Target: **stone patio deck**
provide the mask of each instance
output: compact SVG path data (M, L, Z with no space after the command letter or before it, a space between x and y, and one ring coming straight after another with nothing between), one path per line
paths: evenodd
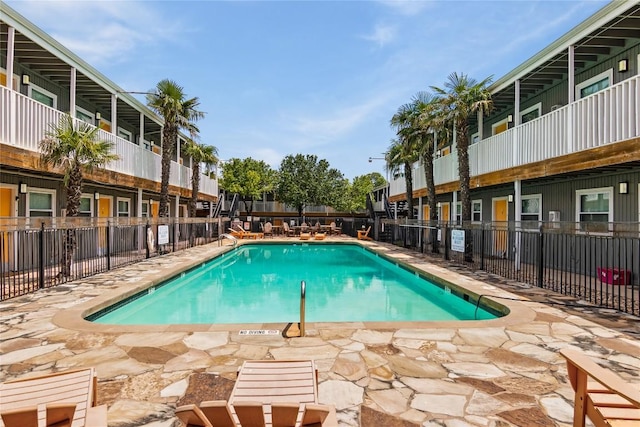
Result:
M640 319L580 303L573 299L478 272L470 272L391 245L370 242L364 243L397 259L479 292L527 302L504 301L513 310L510 316L498 321L377 323L307 324L306 338L284 338L280 336L239 336L238 329L284 329L284 324L244 325L216 325L114 326L93 324L82 320L82 313L107 305L121 294L131 294L173 273L197 264L227 248L211 244L148 260L141 263L3 302L0 318L0 380L75 367L94 366L98 370L98 401L108 405L109 426L167 427L180 425L172 413L176 405L228 397L239 366L248 359L314 359L319 369L319 402L336 405L340 425L349 426L567 426L571 425L573 391L567 382L565 362L557 351L567 347L578 348L640 388Z

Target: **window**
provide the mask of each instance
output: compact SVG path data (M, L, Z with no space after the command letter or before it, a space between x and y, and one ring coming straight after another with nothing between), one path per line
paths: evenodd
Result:
M132 141L132 133L120 127L118 127L118 132L117 136L128 141Z
M30 84L28 88L28 96L33 99L46 105L53 108L57 108L57 96L54 94L48 91L33 84Z
M609 222L613 222L613 187L604 188L576 190L576 221L581 223L581 229L587 231L607 231ZM597 223L602 223L607 224L603 227Z
M521 221L533 221L537 222L542 221L542 197L540 193L535 195L530 195L522 196L521 201Z
M520 123L523 124L533 120L541 116L541 112L542 104L538 103L520 112Z
M456 205L456 207L455 220L457 224L462 224L462 206L461 202L457 202Z
M77 118L89 124L94 125L95 125L95 115L88 111L80 107L76 106L76 118Z
M612 85L613 83L613 68L606 71L583 82L576 85L575 94L576 100L580 99L595 93L604 89Z
M54 217L55 195L55 190L34 190L36 189L29 191L27 204L28 208L28 217Z
M482 200L476 200L472 201L472 222L481 222L482 220Z
M117 216L120 217L129 217L130 215L130 199L126 199L118 198L117 201L117 207L118 211Z
M470 143L473 144L474 144L480 141L479 131L471 135Z
M87 194L83 194L81 197L80 202L78 209L78 216L85 217L92 217L92 196Z
M142 204L141 217L149 217L149 202L143 201Z

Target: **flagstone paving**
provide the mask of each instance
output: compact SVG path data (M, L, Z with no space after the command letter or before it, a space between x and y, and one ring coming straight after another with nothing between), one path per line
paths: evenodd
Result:
M73 311L114 292L120 293L159 279L177 268L196 264L225 248L213 246L194 248L3 302L0 323L0 380L77 367L94 366L98 372L98 403L108 405L109 426L169 427L181 425L173 415L176 405L229 397L237 370L245 359L314 359L319 369L319 402L336 406L340 426L448 426L571 426L573 391L567 381L565 361L557 352L565 347L579 349L640 388L640 319L610 310L601 310L564 296L504 280L479 272L471 272L391 246L369 241L370 245L411 264L430 267L464 283L478 282L496 295L527 300L522 303L532 316L484 327L462 323L431 326L423 324L395 326L391 323L374 327L358 322L339 324L308 324L305 338L284 338L280 335L244 336L220 326L142 328L92 327L85 322L72 323ZM282 331L285 325L267 325Z

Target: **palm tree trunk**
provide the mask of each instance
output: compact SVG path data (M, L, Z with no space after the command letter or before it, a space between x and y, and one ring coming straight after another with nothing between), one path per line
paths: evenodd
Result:
M456 124L457 140L456 144L458 153L458 157L460 181L460 195L462 211L461 213L463 226L470 224L471 218L470 178L470 171L468 149L468 140L467 136L468 126L466 120L459 120ZM465 247L464 258L466 262L473 262L473 255L472 240L470 234L470 230L465 232Z
M433 151L430 146L426 148L423 160L425 173L425 177L427 188L427 195L429 210L429 226L434 227L430 229L432 245L432 253L439 253L437 234L437 229L435 226L437 222L437 215L436 194L433 170Z
M159 206L159 217L169 217L169 185L171 162L177 138L177 129L174 124L166 123L163 129L162 151L161 170L162 174L161 179L161 190Z
M412 169L410 163L405 163L404 168L406 187L407 209L408 211L407 215L408 219L414 219L413 204L413 190Z
M82 175L79 164L75 164L70 172L67 188L66 207L66 215L69 217L76 217L79 212L79 207L81 195L82 179ZM77 243L75 231L72 227L65 230L63 250L59 275L63 277L67 277L71 276L71 266Z

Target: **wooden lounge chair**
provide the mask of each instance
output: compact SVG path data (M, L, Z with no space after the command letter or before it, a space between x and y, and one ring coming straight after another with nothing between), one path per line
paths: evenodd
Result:
M314 405L318 403L317 372L314 362L310 360L296 361L280 361L269 360L265 361L245 361L240 370L229 400L234 408L239 404L250 402L261 402L266 413L265 418L268 419L270 415L268 411L275 411L279 414L283 412L288 413L292 412L291 406L284 403L295 403L299 405L298 413L303 412L307 405ZM323 419L322 426L337 426L335 408L323 406L324 410L328 410L328 415ZM314 417L310 411L308 422ZM273 427L287 424L276 424L275 420ZM315 407L310 406L309 411ZM285 419L286 414L282 414Z
M633 386L625 381L613 372L600 366L585 355L569 349L564 349L559 352L567 361L568 377L575 392L574 411L574 418L573 423L574 427L585 427L585 416L590 419L596 427L625 427L640 426L640 388Z
M370 226L365 230L367 231L362 230L358 230L357 233L357 239L362 240L372 240L372 238L368 236L369 233L371 229L371 226Z
M253 239L264 238L264 233L252 232L246 231L243 227L238 224L234 224L229 230L230 234L237 238L242 239Z
M301 232L299 237L301 241L302 240L310 240L311 238L311 233L307 232Z
M317 240L324 240L326 236L325 233L317 232L314 237L316 241Z
M38 408L37 412L38 424L47 425L47 419L55 426L70 425L65 423L65 418L71 417L71 426L107 426L107 416L106 405L96 406L97 398L97 380L94 368L84 368L86 369L71 370L34 377L12 380L0 384L0 411L3 415L3 420L6 413L34 406Z

